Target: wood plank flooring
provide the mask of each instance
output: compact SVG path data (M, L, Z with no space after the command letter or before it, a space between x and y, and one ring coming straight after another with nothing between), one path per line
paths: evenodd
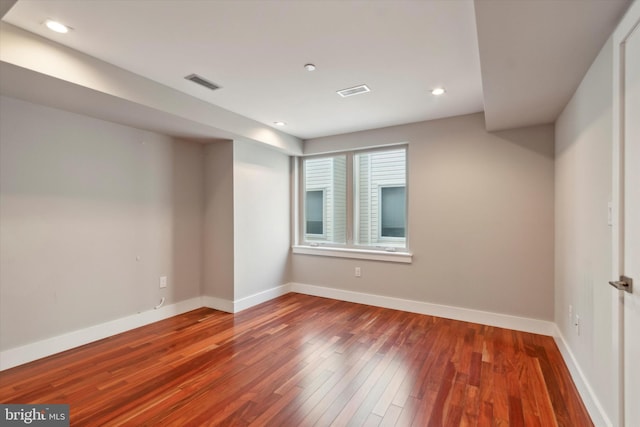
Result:
M593 425L577 393L555 343L551 337L291 293L235 315L203 308L0 373L0 403L69 403L72 426L418 426L526 426L539 427L562 426L580 427Z

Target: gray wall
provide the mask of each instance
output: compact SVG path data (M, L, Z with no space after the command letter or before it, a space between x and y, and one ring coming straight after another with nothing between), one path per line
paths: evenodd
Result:
M615 419L616 408L612 393L615 376L611 337L612 323L611 290L607 283L612 276L612 240L611 229L607 223L607 204L611 200L612 178L612 160L613 44L610 39L605 45L556 123L556 178L555 305L555 321L595 393L611 419ZM569 305L573 305L573 312L581 317L580 336L569 318Z
M205 151L204 277L203 294L231 302L280 285L287 283L288 260L290 243L289 226L289 189L290 177L288 156L255 143L240 141L220 141L206 145Z
M290 208L289 189L290 181L288 156L254 143L239 141L234 141L233 167L234 187L234 223L232 228L234 236L234 296L236 300L288 283L287 266L290 249Z
M408 141L409 244L414 257L411 265L302 255L292 255L291 281L309 284L547 320L553 320L554 170L554 127L550 125L493 133L486 132L482 113L459 117L310 140L305 143L305 153L309 154ZM354 278L354 266L362 267L362 278Z
M205 195L203 268L204 272L203 295L234 301L234 251L233 166L233 141L219 141L205 146Z
M0 97L0 346L3 350L151 309L165 296L168 304L200 295L202 263L203 147L194 143L175 141L165 136L7 98ZM160 275L169 276L169 288L159 289Z
M153 309L163 296L168 304L203 295L219 298L230 302L287 283L290 240L289 157L259 144L237 141L215 141L206 146L25 102L2 96L0 107L0 351ZM169 288L159 289L159 276L169 276Z
M0 349L7 349L150 309L165 295L168 304L203 294L231 301L292 281L543 319L552 318L553 127L545 126L493 134L484 131L483 115L473 115L308 141L308 151L409 141L410 244L415 262L409 265L296 255L289 258L289 162L287 156L247 142L220 141L204 146L4 97L1 104L0 269ZM158 277L169 275L169 286L165 291L158 288ZM362 266L363 277L357 280L352 274L354 265Z

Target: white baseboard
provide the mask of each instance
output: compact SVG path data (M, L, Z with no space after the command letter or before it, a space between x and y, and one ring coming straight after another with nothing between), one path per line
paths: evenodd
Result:
M290 284L283 284L285 285L278 286L234 301L233 303L234 313L238 312L262 303L291 292L291 288Z
M613 427L613 424L607 415L601 404L585 376L576 359L558 327L554 325L554 332L553 337L566 364L576 387L593 421L595 426L609 427Z
M0 370L4 370L83 345L120 333L183 313L199 308L203 306L201 297L196 297L191 299L182 301L153 310L143 312L110 321L29 344L0 352Z
M231 313L236 313L285 294L292 292L417 313L546 335L553 336L586 407L596 426L613 427L611 423L560 331L554 323L547 321L476 310L351 291L299 283L288 283L234 301L208 296L198 297L168 305L157 310L151 310L111 321L19 347L0 352L0 370L4 370L142 326L202 307L206 307Z
M234 313L234 302L232 301L216 297L208 296L202 296L203 306L209 308L229 313Z
M464 308L403 299L378 295L362 293L338 289L298 283L290 283L290 290L294 292L363 304L446 318L482 324L550 336L554 335L554 322Z
M197 297L152 310L117 319L25 345L0 352L0 371L4 370L64 351L158 321L202 307L206 307L230 313L235 313L290 292L290 286L286 284L234 301L208 296Z
M555 325L551 322L502 314L396 298L299 283L288 283L234 301L208 296L198 297L153 310L129 316L20 347L0 352L0 371L82 345L138 327L201 307L206 307L230 313L236 313L290 292L294 292L393 309L483 324L546 335L555 335Z
M292 291L289 284L284 284L233 301L216 297L204 296L202 298L204 306L210 308L230 313L236 313L288 293Z

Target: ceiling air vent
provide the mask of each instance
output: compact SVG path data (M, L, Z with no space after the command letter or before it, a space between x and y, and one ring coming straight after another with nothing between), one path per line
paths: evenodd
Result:
M205 87L211 90L216 90L220 88L221 87L208 80L196 74L191 74L187 76L184 78Z
M356 95L368 92L370 92L370 90L365 84L353 87L344 89L337 91L337 92L340 96L345 97Z

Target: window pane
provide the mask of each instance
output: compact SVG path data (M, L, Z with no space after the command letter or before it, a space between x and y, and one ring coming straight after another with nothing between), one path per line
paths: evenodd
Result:
M304 175L305 207L305 240L312 241L321 241L329 243L346 243L347 220L346 215L347 210L346 193L346 155L328 157L305 159L303 163Z
M383 187L381 190L381 237L405 237L406 200L405 197L405 187Z
M356 245L365 246L381 246L406 247L406 150L402 148L388 150L363 152L354 154L354 241Z
M324 214L323 191L321 190L306 191L306 233L320 235L324 234L324 227L323 220Z

